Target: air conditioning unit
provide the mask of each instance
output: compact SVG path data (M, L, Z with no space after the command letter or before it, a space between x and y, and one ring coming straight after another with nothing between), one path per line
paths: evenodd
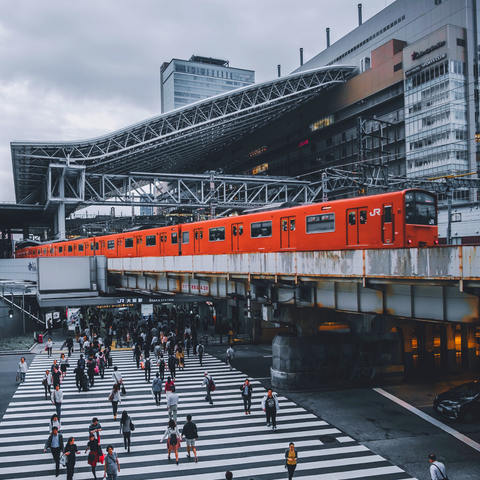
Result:
M364 57L360 59L360 72L362 73L369 69L370 69L370 57Z

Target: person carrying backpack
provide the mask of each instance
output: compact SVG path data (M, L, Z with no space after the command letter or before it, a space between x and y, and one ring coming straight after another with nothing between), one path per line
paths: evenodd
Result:
M215 391L216 387L212 376L207 373L209 372L205 372L203 382L201 387L206 386L207 396L206 394L205 400L209 402L210 405L213 405L212 397L211 396L211 392Z
M182 439L175 421L172 419L170 419L166 430L160 442L161 444L167 438L168 459L170 460L171 451L173 450L175 452L176 462L177 466L179 464L178 455L178 449L180 445L180 442Z

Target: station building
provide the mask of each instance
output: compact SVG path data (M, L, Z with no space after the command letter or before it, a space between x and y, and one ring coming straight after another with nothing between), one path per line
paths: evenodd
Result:
M255 71L231 67L228 60L218 59L193 55L189 60L173 59L169 62L164 62L160 69L160 82L161 112L164 113L235 89L255 83Z
M390 174L428 178L477 172L478 92L478 33L477 14L472 1L434 0L398 0L362 24L360 10L358 27L298 68L294 73L331 65L355 65L357 69L353 77L342 84L224 149L212 160L219 165L237 165L235 173L264 171L272 175L293 175L307 174L329 167L353 170L359 160L368 160L386 165ZM357 117L363 118L364 150L359 156ZM456 201L471 200L469 190L456 192Z

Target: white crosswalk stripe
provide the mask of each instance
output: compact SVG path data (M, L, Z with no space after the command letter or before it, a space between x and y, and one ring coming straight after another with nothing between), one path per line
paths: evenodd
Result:
M159 444L168 422L165 396L162 392L161 405L157 407L151 393L151 383L145 381L144 372L136 368L131 351L113 351L112 355L114 364L122 374L127 393L119 404L117 420L113 418L112 406L108 399L113 383L112 368L105 370L105 379L95 376L95 385L87 392L77 392L73 370L78 358L78 353L73 354L70 361L71 366L62 384L64 399L61 412L62 433L65 441L72 436L82 454L77 456L74 480L93 478L84 452L88 441L88 427L93 417L98 417L102 427L101 444L104 451L108 444L112 444L118 454L121 467L120 478L142 479L175 478L202 480L224 479L226 470L234 471L234 479L276 480L288 478L285 462L285 451L292 440L295 444L299 458L294 478L305 480L345 480L352 479L385 480L414 480L405 472L356 442L338 429L283 396L278 397L280 408L277 418L277 432L266 426L265 415L261 408L261 400L266 392L259 381L251 379L253 390L251 415L245 415L240 389L246 377L243 373L208 355L204 356L202 367L195 356L185 358L185 371L177 371L176 389L180 399L178 409L178 424L181 431L187 413L191 414L199 432L199 439L196 443L199 460L196 464L193 458L186 458L186 449L183 441L179 450L179 465L167 458L166 443ZM45 371L59 355L50 358L43 352L32 361L24 383L18 387L0 425L0 480L37 479L46 480L55 479L54 463L50 453L43 453L43 446L48 437L48 423L56 408L45 397L41 380ZM131 454L125 451L122 437L119 433L119 420L124 409L128 412L135 426L132 436ZM201 387L205 370L213 376L217 388L213 395L214 406L205 401L205 387ZM103 477L103 465L97 465L97 477ZM67 470L61 467L60 475L63 479ZM152 369L152 381L157 370Z

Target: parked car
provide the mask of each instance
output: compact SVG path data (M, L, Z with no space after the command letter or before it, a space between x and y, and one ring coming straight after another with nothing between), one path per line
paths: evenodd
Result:
M480 382L475 381L460 385L440 394L435 398L433 406L434 410L442 415L451 419L458 420L469 423L480 417Z

